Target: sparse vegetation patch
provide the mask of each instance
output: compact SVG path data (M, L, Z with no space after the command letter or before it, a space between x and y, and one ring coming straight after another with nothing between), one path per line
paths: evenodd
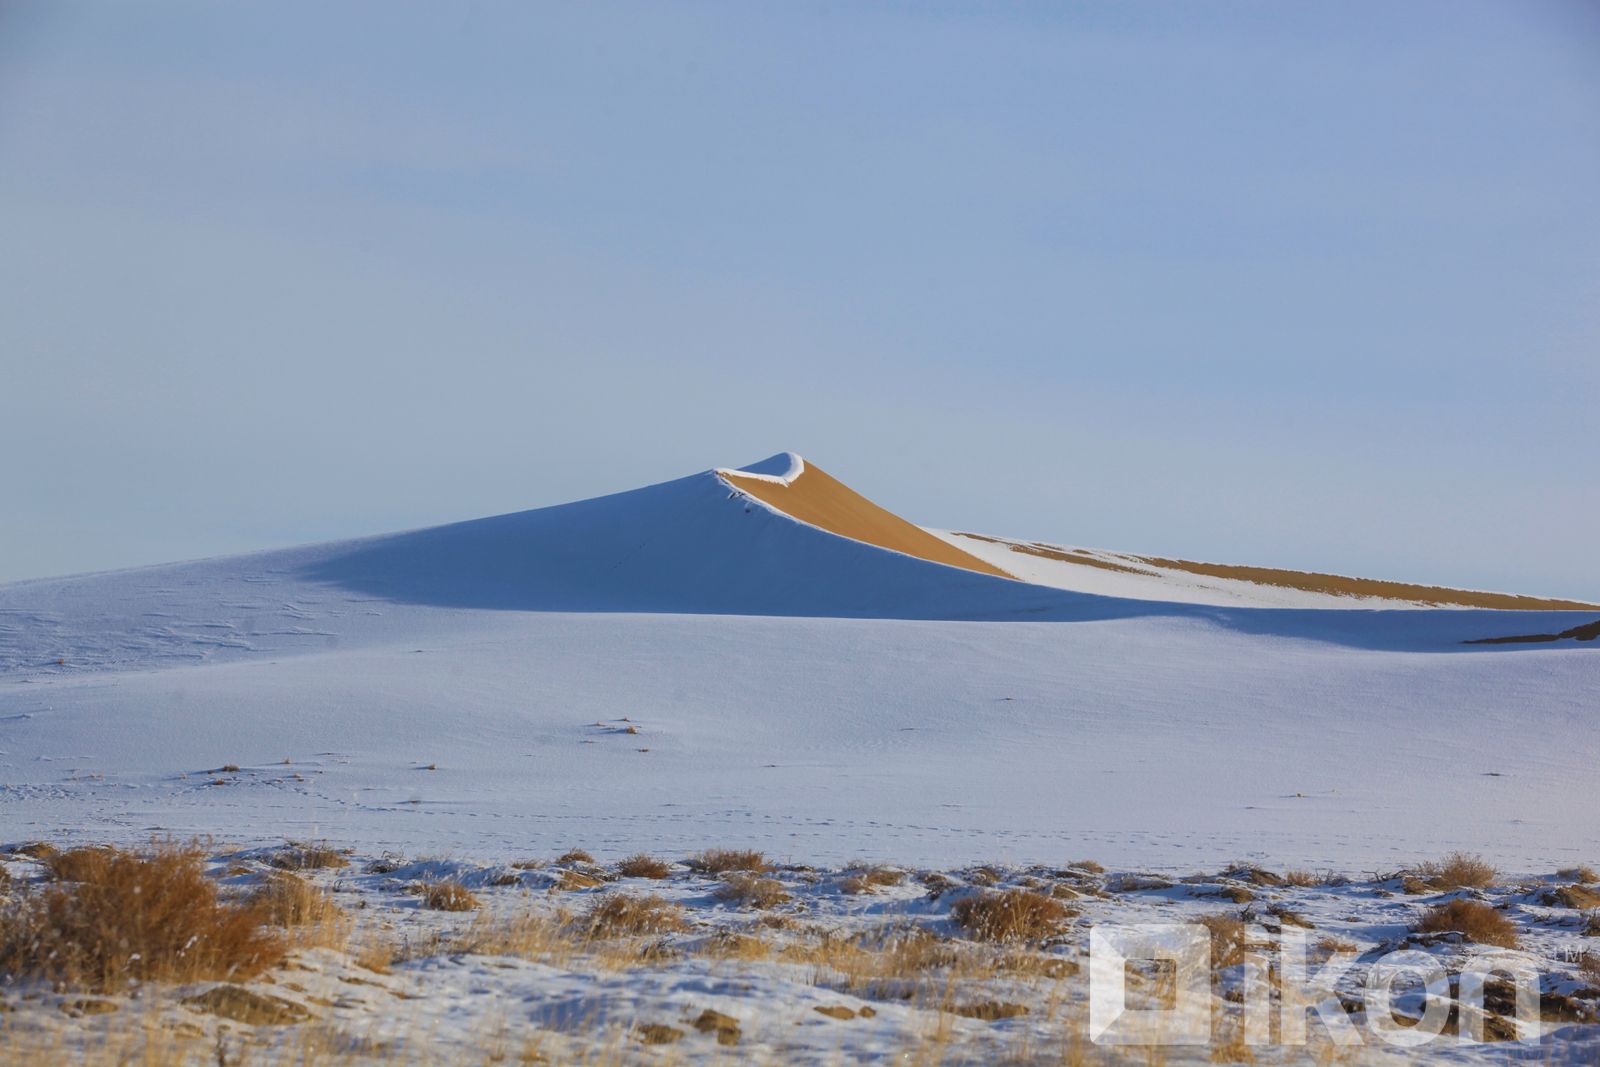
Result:
M765 873L771 868L762 852L750 850L710 849L692 856L687 862L689 867L697 873L708 874L720 874L736 871Z
M951 909L952 918L975 939L998 942L1038 941L1059 933L1067 918L1073 913L1058 901L1036 892L1021 889L978 893L957 901Z
M1457 899L1429 908L1416 923L1415 930L1419 933L1458 932L1473 942L1507 948L1515 948L1520 944L1515 925L1500 911L1479 901Z
M664 879L670 875L670 866L663 861L642 853L625 858L618 864L617 871L623 877L634 877L654 879Z
M280 961L285 949L281 938L263 926L263 913L254 905L221 902L215 883L204 874L202 853L194 848L163 842L142 853L112 849L98 850L94 861L73 864L74 878L24 898L0 920L0 972L43 977L70 986L108 992L142 981L238 980L253 977Z

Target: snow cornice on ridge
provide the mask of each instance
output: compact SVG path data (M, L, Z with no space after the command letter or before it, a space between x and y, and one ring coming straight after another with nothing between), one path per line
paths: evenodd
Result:
M730 475L788 486L805 473L806 467L804 459L796 453L784 451L742 468L716 468L714 474L725 477Z

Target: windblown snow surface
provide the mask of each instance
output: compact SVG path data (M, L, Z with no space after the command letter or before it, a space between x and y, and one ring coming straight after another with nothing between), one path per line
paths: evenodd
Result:
M203 833L261 842L313 837L361 847L494 858L579 843L599 856L743 846L814 863L885 857L902 863L1053 862L1073 855L1164 870L1239 860L1377 870L1468 848L1511 870L1542 871L1600 856L1599 650L1588 644L1467 646L1468 638L1568 630L1576 613L1347 609L1199 604L1066 590L930 562L801 523L710 472L605 498L407 533L215 560L0 585L0 840L66 835L98 840ZM786 455L751 469L781 481L803 467Z

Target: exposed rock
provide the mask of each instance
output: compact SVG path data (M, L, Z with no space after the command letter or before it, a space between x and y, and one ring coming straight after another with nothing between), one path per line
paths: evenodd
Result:
M729 1046L738 1044L741 1034L740 1026L738 1020L707 1008L695 1018L692 1024L696 1030L702 1033L714 1033L719 1044Z
M301 1005L275 996L257 993L236 985L223 984L214 987L200 994L185 999L183 1003L195 1009L248 1025L283 1025L300 1023L311 1017L309 1011Z
M1029 1013L1029 1007L1014 1002L984 1001L955 1007L950 1009L953 1013L964 1017L990 1021L1011 1018Z
M684 1031L664 1024L654 1023L648 1023L637 1026L635 1031L643 1042L650 1045L662 1045L675 1043L684 1036Z

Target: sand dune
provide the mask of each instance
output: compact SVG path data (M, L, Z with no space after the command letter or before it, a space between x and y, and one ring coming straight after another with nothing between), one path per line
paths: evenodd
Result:
M1321 573L1259 567L1207 563L1156 557L1134 556L1130 558L1162 568L1196 574L1351 597L1371 597L1407 601L1431 605L1485 608L1504 610L1595 610L1597 605L1577 601L1439 587L1385 580L1359 578Z
M952 545L873 503L826 473L791 454L782 454L743 470L718 469L717 474L735 488L793 518L844 537L946 565L1008 578L1013 575ZM782 468L782 474L765 473Z
M942 537L991 561L1016 559L1009 570L1021 580L1066 589L1127 598L1266 607L1364 608L1381 607L1470 608L1521 611L1594 611L1600 606L1575 600L1472 590L1287 569L1211 563L1018 540L966 532L948 532Z
M1455 607L1536 611L1597 610L1597 605L1572 600L1470 590L1286 569L1212 563L1061 546L968 533L940 535L917 526L878 505L793 453L780 453L754 465L715 472L724 482L784 515L846 538L949 566L1066 589L1142 599L1191 600L1195 595L1220 594L1226 602L1265 606L1361 606ZM1072 571L1085 566L1125 577L1110 584L1086 584L1073 578ZM1007 566L998 550L1071 567Z

